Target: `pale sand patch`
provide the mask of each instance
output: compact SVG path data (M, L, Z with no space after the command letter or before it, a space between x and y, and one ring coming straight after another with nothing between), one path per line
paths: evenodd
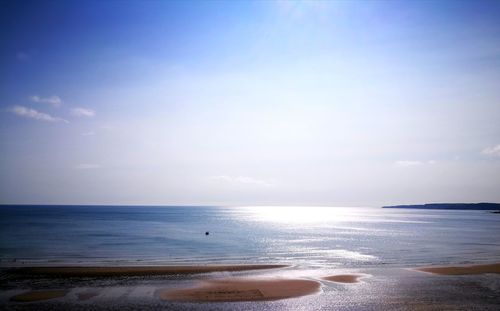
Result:
M430 267L418 268L415 270L426 272L442 275L472 275L488 273L500 274L500 263L493 264L482 264L474 265L456 266L434 267Z
M354 274L344 274L340 275L334 275L321 278L328 281L346 283L356 283L360 281L358 279L363 276L362 275Z
M69 292L66 290L41 290L39 291L31 291L27 292L14 296L10 298L11 301L22 302L31 302L45 300L62 297L66 295Z
M61 277L93 277L116 276L133 276L156 275L196 274L197 273L220 272L229 272L268 269L283 268L289 266L285 265L270 264L268 265L210 265L188 266L125 266L103 267L32 267L14 268L12 271L19 274L38 275Z
M318 292L320 288L320 283L312 280L296 279L227 279L225 280L215 280L202 282L199 286L193 288L174 290L168 290L159 293L159 297L164 300L188 301L199 302L206 302L243 301L274 300L304 296Z

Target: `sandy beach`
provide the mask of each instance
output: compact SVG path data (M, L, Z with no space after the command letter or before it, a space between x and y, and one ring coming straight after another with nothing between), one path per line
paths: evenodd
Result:
M302 296L312 294L318 292L320 288L320 283L316 281L301 279L228 279L226 280L220 280L206 281L195 287L185 289L164 291L159 293L160 298L166 300L207 302L242 301L275 300Z
M11 301L20 302L31 302L47 300L61 297L65 296L68 292L68 290L40 290L38 291L31 291L27 292L14 296L10 298Z
M483 274L487 273L500 274L500 263L495 263L493 264L479 264L475 265L453 266L426 267L421 268L417 268L416 270L435 274L444 275L472 275Z
M352 274L344 274L340 275L334 275L321 278L324 280L341 283L355 283L359 282L359 278L363 276L362 275Z
M375 293L384 299L378 300L372 310L400 310L411 305L410 310L419 310L421 306L428 306L430 297L437 300L436 311L445 306L452 309L459 305L471 306L479 304L486 307L496 306L497 300L488 298L494 296L494 291L476 282L473 274L492 273L499 273L500 263L483 265L425 267L413 269L399 268L380 269L376 268L349 270L339 270L337 275L334 269L325 274L305 270L300 273L294 266L276 264L262 265L214 265L160 266L68 267L34 267L12 268L5 271L13 284L30 284L34 286L12 288L12 293L4 292L2 303L6 305L19 306L32 306L36 309L45 310L67 306L82 308L90 306L103 310L110 305L124 306L130 304L138 308L156 309L161 308L183 309L192 307L193 302L201 310L219 307L223 310L231 310L232 303L258 302L267 306L277 301L293 309L297 305L308 306L315 301L336 301L341 293L350 299L371 310L370 302L364 299ZM470 292L458 304L449 300L454 299L456 286L463 286L450 278L450 286L435 283L438 278L431 277L431 273L445 275L456 275L469 274L462 285ZM434 286L440 295L433 296L431 290ZM421 295L413 296L416 287ZM209 274L213 272L225 272L220 274ZM366 282L359 280L367 276ZM131 276L141 276L138 278L128 278ZM427 273L415 273L421 271Z

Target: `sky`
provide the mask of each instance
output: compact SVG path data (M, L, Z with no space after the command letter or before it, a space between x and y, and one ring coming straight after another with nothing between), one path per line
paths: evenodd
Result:
M0 203L9 204L288 205L353 206L440 202L500 202L500 3L496 1L251 1L0 1Z

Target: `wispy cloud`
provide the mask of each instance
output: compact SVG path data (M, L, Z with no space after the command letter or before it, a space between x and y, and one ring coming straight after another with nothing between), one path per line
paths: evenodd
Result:
M80 134L83 136L91 136L97 134L93 131L87 131L89 132L84 132Z
M101 167L99 164L87 163L82 163L75 166L75 169L80 170L86 170L93 169L97 169Z
M403 167L407 167L423 165L427 164L432 165L436 163L436 161L434 160L423 161L413 160L400 160L393 163L397 166Z
M273 185L273 183L263 180L261 180L246 176L236 176L236 177L225 175L219 175L217 176L211 176L210 179L225 182L232 183L249 184L268 187Z
M79 107L78 107L71 109L71 113L73 116L82 117L91 117L95 116L95 111L91 109Z
M48 97L41 97L37 95L33 95L35 96L31 96L30 99L32 102L39 103L43 103L52 105L54 107L59 107L62 103L62 101L60 97L55 95Z
M34 109L29 108L22 106L17 105L10 108L9 111L19 116L32 119L49 122L63 122L68 123L70 122L66 120L61 118L55 117L45 113L40 112Z
M500 144L495 146L485 148L481 153L485 155L492 156L499 156L500 158Z

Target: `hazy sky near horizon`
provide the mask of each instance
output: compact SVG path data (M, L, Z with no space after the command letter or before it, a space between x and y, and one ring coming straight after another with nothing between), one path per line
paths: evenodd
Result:
M278 2L210 1L205 2L87 1L0 1L0 203L298 205L376 205L402 203L500 201L500 1L442 1L378 1Z

